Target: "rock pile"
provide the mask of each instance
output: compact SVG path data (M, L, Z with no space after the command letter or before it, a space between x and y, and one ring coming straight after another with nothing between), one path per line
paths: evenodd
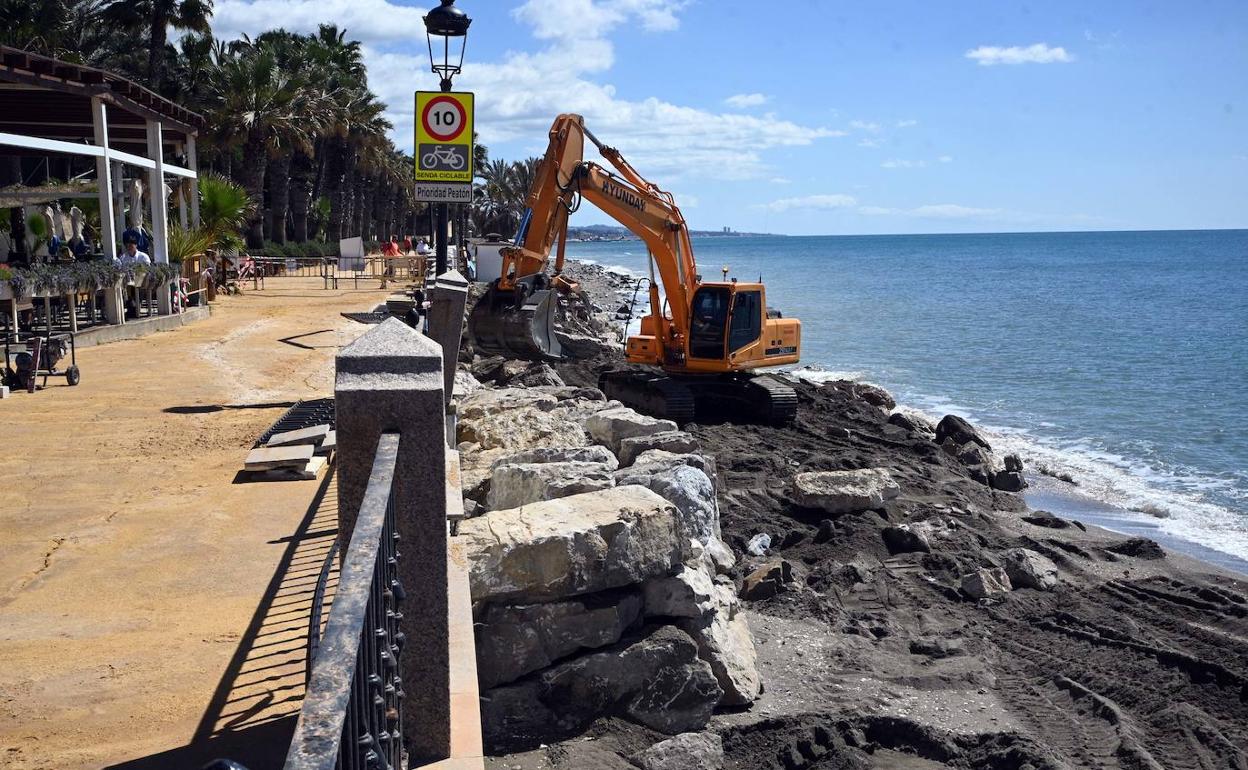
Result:
M995 456L990 445L975 428L964 419L955 415L946 415L936 426L933 440L948 454L954 457L965 466L973 479L994 489L1010 492L1020 492L1026 485L1022 473L1022 460L1015 454L1006 455L1001 461Z
M458 534L469 556L485 737L490 751L515 750L574 734L602 716L619 716L668 734L702 730L717 706L750 704L762 691L752 637L731 575L736 558L721 540L713 461L699 453L696 440L669 421L650 418L606 399L596 389L543 385L466 388L458 406L458 438L467 507L484 512L459 524ZM470 369L480 372L519 372L519 368L476 360Z

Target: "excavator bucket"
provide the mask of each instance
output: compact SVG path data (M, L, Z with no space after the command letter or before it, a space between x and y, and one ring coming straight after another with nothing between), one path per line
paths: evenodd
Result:
M524 296L518 304L515 292L502 291L492 286L471 311L468 321L468 331L474 347L480 353L528 360L551 361L562 359L562 349L555 333L557 298L555 290L538 290Z

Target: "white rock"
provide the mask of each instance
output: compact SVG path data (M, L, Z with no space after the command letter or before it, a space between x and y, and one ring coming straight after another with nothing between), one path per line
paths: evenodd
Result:
M657 493L675 505L680 513L681 534L704 543L711 537L720 535L719 515L714 486L706 473L691 466L677 465L652 474L643 469L628 468L615 472L616 485L642 485Z
M457 398L461 399L470 395L482 389L483 385L473 377L471 373L463 370L457 370L454 377L453 384L453 395Z
M644 613L647 617L669 617L702 618L717 608L714 601L715 587L711 575L701 566L682 565L673 576L653 578L643 583ZM699 555L695 552L691 564Z
M998 568L982 568L962 576L961 581L961 591L974 599L982 599L1005 594L1012 590L1011 582L1005 570Z
M544 601L634 584L651 577L666 575L691 556L688 539L679 535L675 506L642 486L623 486L492 512L460 523L458 540L463 542L470 564L470 582L473 601L526 599Z
M712 458L697 453L683 453L679 454L659 449L652 449L644 452L635 458L630 468L636 472L656 473L664 469L680 465L687 465L701 470L714 481L716 474L716 465Z
M794 480L795 501L802 507L819 509L832 514L852 513L881 507L885 501L896 497L901 490L885 468L871 468L862 470L809 472L797 474Z
M678 625L694 639L698 646L700 658L710 664L713 673L724 692L722 705L746 705L757 699L762 692L762 679L757 668L757 655L746 617L732 586L715 584L711 594L712 610L701 618L680 621Z
M594 441L610 448L619 455L621 441L626 438L649 435L666 431L674 431L678 428L673 421L653 418L639 413L627 407L617 407L596 412L585 420L585 430Z
M608 466L598 463L569 461L571 462L508 463L494 464L486 505L491 510L514 508L529 504L612 487L615 483Z
M523 388L499 388L479 390L465 397L459 404L458 415L461 419L472 419L524 407L548 411L554 408L558 400L551 395Z
M720 574L728 574L736 564L736 557L732 550L719 537L711 537L704 545L705 556L714 571Z
M1057 566L1050 559L1032 550L1021 548L1014 548L1004 552L1003 557L1005 570L1012 585L1016 588L1034 588L1040 590L1051 590L1060 583Z
M632 464L638 456L648 451L661 450L675 454L686 454L697 451L699 447L697 440L690 434L683 431L664 431L647 435L627 437L621 440L619 446L619 458L621 465L627 466Z
M598 463L613 471L618 468L618 459L607 448L595 445L576 447L540 447L509 454L494 460L493 466L507 464L573 462Z
M721 737L712 731L700 733L684 733L663 741L633 755L629 760L642 770L722 770L724 762L724 751Z
M770 535L766 533L759 533L752 537L747 544L747 551L754 556L763 556L771 546L772 539Z

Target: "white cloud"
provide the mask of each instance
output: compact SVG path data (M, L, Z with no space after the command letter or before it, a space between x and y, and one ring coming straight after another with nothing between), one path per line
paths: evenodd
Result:
M400 5L382 0L216 0L212 21L213 31L218 38L233 39L245 33L253 37L262 31L277 27L298 32L313 32L321 23L332 23L347 31L349 38L369 42L394 41L411 41L425 45L423 18L428 8Z
M588 128L618 150L646 175L668 182L682 176L721 178L765 178L769 170L763 152L778 147L803 146L825 137L842 136L845 132L803 125L773 115L746 115L673 104L654 95L642 100L619 100L614 87L593 77L614 65L614 47L608 37L584 35L584 28L601 35L631 16L645 24L642 14L659 8L642 0L600 0L583 7L582 0L530 0L516 13L520 20L548 18L536 13L576 4L592 20L575 35L561 36L538 20L534 32L548 41L544 48L533 52L509 52L497 61L467 61L455 85L477 93L477 129L484 144L529 140L528 151L537 156L544 148L551 121L564 111L584 115ZM394 141L401 147L411 146L413 121L412 86L433 87L432 75L413 85L412 73L427 70L424 51L406 52L377 50L367 49L369 81L390 107ZM661 20L653 22L655 29L664 29Z
M776 177L771 177L768 181L773 184L778 184L782 185L791 183L791 180L784 177L778 176Z
M881 167L887 169L897 169L902 168L906 169L913 168L923 168L927 166L927 161L923 160L916 161L900 159L890 159L881 163Z
M782 212L794 209L803 209L826 210L854 207L858 201L852 196L841 194L817 194L808 196L779 199L770 203L758 206L776 212Z
M750 93L748 94L737 94L724 99L725 103L732 107L739 109L743 109L764 104L769 100L769 96L759 93Z
M752 115L703 109L672 103L655 96L637 100L619 99L614 86L600 79L614 64L614 47L608 34L629 23L659 34L676 28L685 3L668 0L529 0L512 13L542 44L537 50L489 54L469 43L463 73L455 79L456 88L477 93L475 126L484 143L521 142L525 153L541 154L551 122L560 113L572 112L584 115L591 130L622 153L644 173L669 183L681 176L724 179L766 178L770 171L764 153L773 148L808 145L820 139L846 135L844 131L795 123L772 114ZM437 88L425 51L422 20L425 10L378 0L217 0L214 29L220 37L261 30L280 24L291 31L314 32L318 23L335 20L351 39L361 39L371 86L389 106L386 116L395 126L390 135L398 147L411 150L414 120L413 90Z
M858 210L859 213L867 215L891 215L901 213L899 209L885 207L873 206L861 206Z
M917 125L919 121L914 119L905 119L903 120L899 120L895 123L897 128L902 128L911 127Z
M880 123L858 120L854 120L849 123L851 128L872 133L878 133L881 129Z
M950 163L954 160L952 156L948 155L942 155L937 159L939 163Z
M1058 63L1070 63L1076 58L1061 47L1051 47L1044 43L1037 43L1026 47L1014 46L1009 47L991 46L982 46L965 52L965 58L975 60L980 66L1009 65L1031 63L1039 64Z
M1232 156L1233 160L1242 161L1248 161L1248 155L1242 154L1236 154Z
M874 149L881 147L883 144L883 140L876 138L863 138L858 143L859 147Z

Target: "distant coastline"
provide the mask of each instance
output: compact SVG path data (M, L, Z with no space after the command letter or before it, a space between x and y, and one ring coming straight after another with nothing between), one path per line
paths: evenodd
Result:
M628 241L640 239L635 234L623 227L610 225L592 225L583 227L568 227L568 241L577 242ZM699 238L714 237L734 238L739 237L789 237L782 234L771 233L741 232L727 228L718 231L698 230L690 230L690 236Z

